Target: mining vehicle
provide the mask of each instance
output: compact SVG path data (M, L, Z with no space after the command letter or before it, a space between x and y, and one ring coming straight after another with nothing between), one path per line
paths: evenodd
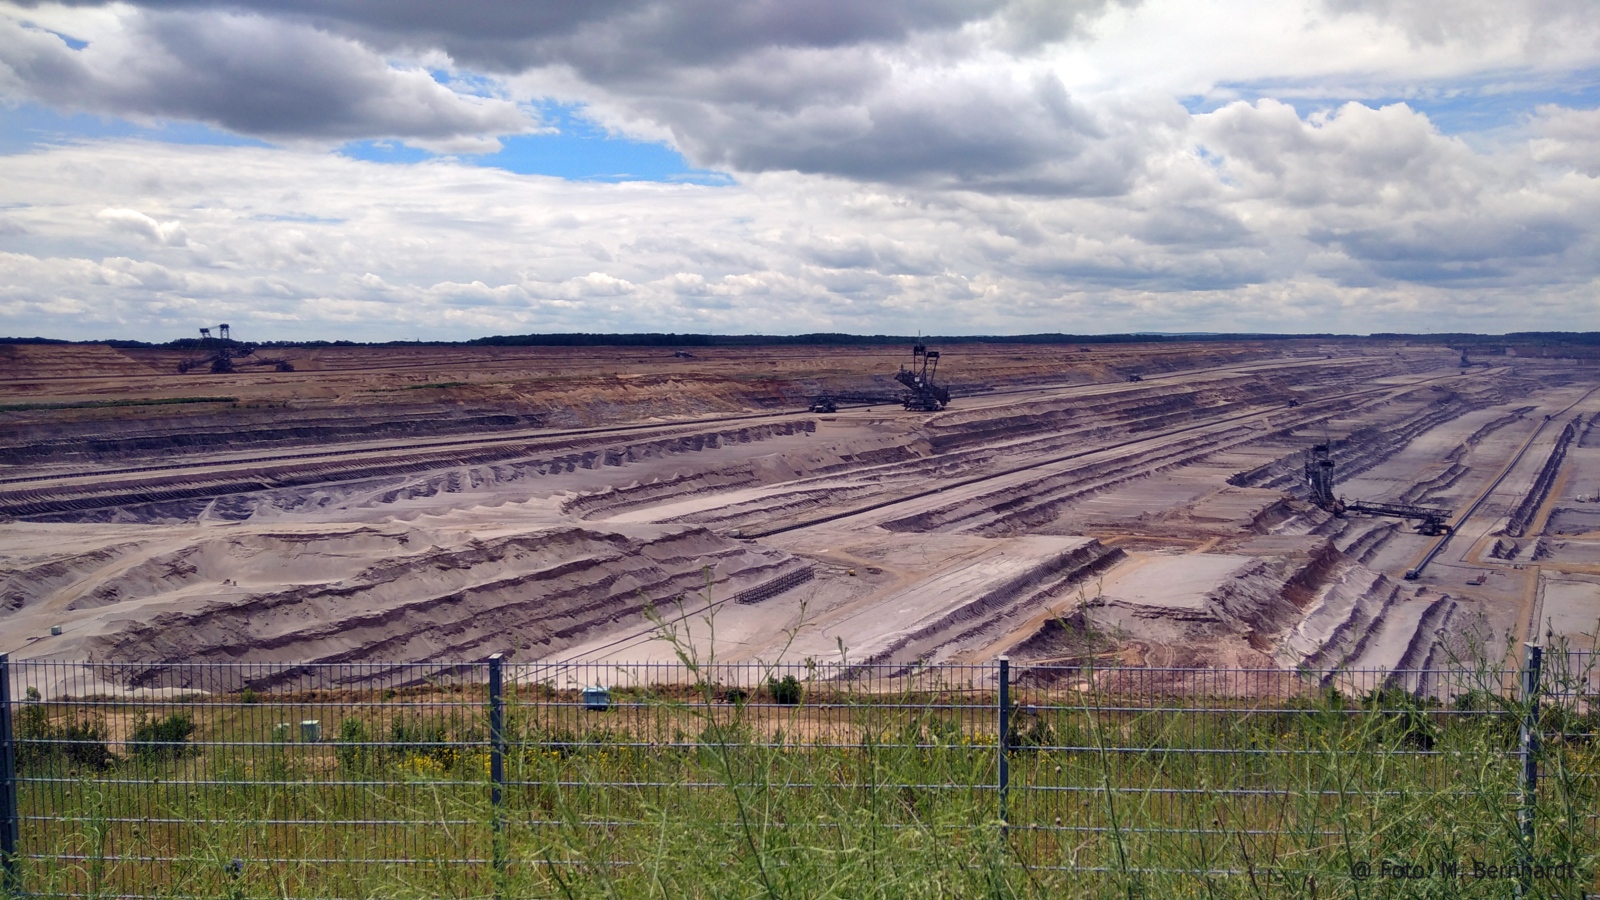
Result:
M1343 517L1345 511L1343 502L1333 493L1334 477L1334 464L1330 457L1330 444L1322 443L1312 447L1304 462L1304 472L1306 481L1311 490L1312 502L1337 517Z
M199 327L199 349L208 355L181 361L176 368L179 373L184 374L205 366L213 374L225 374L234 372L241 367L272 367L281 372L293 372L295 367L286 359L255 356L256 345L238 342L231 338L230 326L225 323L218 326L218 337L213 337L211 328Z
M1417 521L1417 532L1425 535L1436 536L1449 533L1452 529L1446 522L1453 514L1451 510L1423 507L1406 504L1356 500L1346 500L1334 495L1335 465L1330 456L1330 444L1322 443L1312 447L1304 462L1304 472L1313 503L1340 518L1352 514L1397 518Z
M931 412L943 410L950 400L949 391L935 381L935 377L940 355L939 351L931 351L920 340L913 347L913 365L909 370L903 365L894 378L911 391L903 399L904 409Z
M860 405L869 407L902 401L902 395L858 392L824 393L809 402L808 411L813 412L830 413L837 412L842 405L849 404Z

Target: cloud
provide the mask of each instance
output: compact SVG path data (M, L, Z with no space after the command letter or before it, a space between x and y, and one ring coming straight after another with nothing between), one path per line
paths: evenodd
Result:
M122 208L108 208L99 212L96 217L114 230L139 235L158 245L177 247L182 247L188 244L187 234L181 223L175 220L160 223L148 215L135 210Z
M1134 175L1129 154L1117 145L1125 132L1137 131L1147 116L1118 127L1071 96L1048 61L1036 54L1041 47L1075 34L1111 5L1101 0L1083 2L815 4L717 2L654 3L529 42L518 64L525 89L570 92L582 98L600 121L623 132L671 141L694 165L742 172L795 171L898 184L932 185L1001 192L1095 194L1120 191Z
M1581 258L1595 249L1596 228L1584 220L1595 211L1596 190L1540 176L1532 153L1482 154L1461 140L1440 134L1425 117L1401 103L1375 109L1354 103L1303 119L1285 104L1262 100L1256 104L1236 103L1197 119L1197 132L1226 189L1221 195L1239 215L1283 234L1297 234L1320 251L1335 251L1313 269L1349 285L1390 281L1441 284L1460 282L1487 284L1542 281L1544 271L1568 269L1580 280L1593 268Z
M1123 191L1131 174L1127 159L1105 149L1110 140L1098 116L1069 97L1059 81L1047 73L1019 78L1004 71L968 72L957 69L898 73L886 66L882 75L864 80L849 97L822 97L815 102L775 104L756 99L714 104L662 97L636 102L670 126L686 153L700 164L749 172L789 170L892 183L1051 193L1103 194Z
M1219 154L1229 177L1243 192L1279 198L1295 206L1383 206L1392 212L1421 207L1446 208L1463 202L1497 175L1492 161L1473 152L1460 140L1443 137L1427 118L1401 103L1374 109L1355 102L1302 119L1291 105L1264 99L1254 104L1237 102L1196 119L1198 132L1205 145Z
M117 18L117 26L76 51L54 33L0 16L0 90L14 100L34 100L62 109L148 119L174 119L204 122L241 134L274 140L337 143L359 138L392 137L446 151L485 151L499 148L494 136L528 130L535 124L510 100L456 93L419 67L393 64L358 42L304 25L254 15L209 10L191 13L130 12Z
M12 23L0 36L8 93L69 109L204 121L238 133L275 140L347 140L388 136L451 153L493 150L495 135L531 130L534 124L508 100L454 92L417 65L397 65L393 59L428 60L471 70L491 94L518 91L529 100L555 97L583 104L604 125L645 139L669 141L695 165L750 173L788 170L909 184L943 184L981 190L1094 194L1120 190L1132 176L1124 147L1099 148L1109 123L1075 100L1045 61L1018 69L1014 62L1084 30L1111 0L885 0L873 3L833 0L802 4L763 0L652 0L593 4L267 3L146 2L117 16L120 27L74 52L53 33Z
M1562 43L1573 34L1572 25L1579 34L1592 29L1594 8L1587 0L1397 0L1323 0L1327 9L1336 14L1361 14L1383 22L1395 24L1417 45L1442 45L1455 43L1479 46L1512 39L1531 51L1543 45Z
M497 137L539 126L511 100L567 102L615 133L671 144L693 165L743 174L789 171L911 187L1047 196L1110 196L1131 190L1188 125L1173 89L1223 96L1242 80L1274 79L1301 92L1334 83L1363 85L1361 92L1434 90L1433 81L1463 72L1593 63L1600 29L1578 0L1469 0L1444 6L1412 0L1328 0L1308 8L1259 0L1221 9L1163 0L825 0L802 4L765 0L604 0L574 4L344 0L153 0L109 7L85 0L68 7L34 5L29 13L64 34L76 15L98 14L101 31L77 52L43 26L0 31L0 89L63 108L196 120L275 141L396 138L444 153L473 153L498 148ZM424 66L449 73L443 85Z
M1536 135L1531 144L1533 157L1542 163L1568 167L1580 173L1593 177L1600 176L1600 109L1586 110L1565 108L1554 105L1543 105L1538 108L1531 124L1532 131Z
M470 0L444 5L426 0L331 0L279 0L247 4L263 14L296 18L347 31L375 43L437 46L464 63L507 72L549 63L573 63L596 72L653 67L665 64L726 61L763 46L833 47L872 42L898 41L918 31L956 28L1006 8L1002 0L888 0L866 4L851 0L815 0L802 4L771 0L601 0L583 3L505 3L494 0ZM140 4L150 9L193 10L221 7L213 0L154 0Z
M1541 328L1592 328L1594 283L1600 275L1600 185L1587 176L1542 166L1527 147L1508 156L1486 155L1434 130L1414 110L1353 107L1301 118L1282 105L1261 101L1197 116L1184 138L1147 162L1145 175L1125 193L1105 196L1009 195L886 186L786 173L753 176L734 186L574 183L440 161L418 166L379 165L308 151L105 142L8 156L0 203L27 232L28 251L0 257L0 333L165 338L190 333L196 322L225 320L254 339L457 337L535 331L902 331L993 332L1144 330L1431 330L1440 326L1516 331L1537 308ZM154 183L164 206L143 208ZM86 241L85 220L104 226Z
M1583 88L1600 68L1600 26L1572 0L1433 5L1407 0L1193 3L1176 0L822 0L597 0L591 3L149 0L131 5L0 3L0 97L129 118L195 120L283 146L205 149L101 138L8 155L0 196L8 252L0 278L0 330L165 337L192 331L191 318L240 322L267 337L404 337L540 330L901 331L925 325L948 331L1525 328L1532 309L1543 327L1592 327L1600 254L1600 120ZM735 174L728 185L580 184L464 165L448 158L379 166L323 152L350 139L383 139L464 154L538 125L527 111L553 102L616 133L670 144L694 163ZM1495 129L1466 133L1437 110L1458 96L1486 104L1513 87L1531 108L1497 108Z

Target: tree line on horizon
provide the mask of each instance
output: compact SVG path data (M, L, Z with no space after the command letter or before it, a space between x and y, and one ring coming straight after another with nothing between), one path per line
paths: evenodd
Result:
M859 335L843 333L811 333L795 335L724 335L689 333L584 333L580 332L489 336L457 341L352 341L348 340L266 341L255 344L260 347L313 347L508 346L575 347L601 346L685 348L690 347L814 346L884 345L917 342L945 345L974 344L1107 344L1308 340L1421 342L1454 346L1525 344L1555 344L1600 346L1600 332L1516 332L1499 335L1468 333L1374 333L1367 335L1324 333L1285 334L1244 332L1238 333L1189 332L1175 333L1143 332L1100 334L1041 333L1018 335ZM121 349L194 349L205 343L199 338L182 338L160 343L128 339L74 340L37 337L0 337L0 344L104 345Z

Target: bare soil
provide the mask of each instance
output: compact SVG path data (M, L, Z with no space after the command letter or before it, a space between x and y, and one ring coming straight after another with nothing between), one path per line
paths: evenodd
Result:
M1112 655L1132 665L1417 668L1530 635L1592 643L1600 616L1600 369L1566 360L1504 357L1463 370L1451 348L1390 342L1280 341L1143 345L958 345L945 348L941 370L955 398L942 413L902 411L893 377L908 347L703 349L575 348L324 347L273 351L296 370L177 375L184 353L71 345L0 345L0 650L31 658L111 660L469 660L495 652L578 667L673 660L684 649L725 661L983 662L1003 653L1022 661ZM1403 520L1334 515L1311 504L1300 472L1306 448L1329 441L1347 498L1450 508L1456 532L1415 581L1404 579L1435 541ZM823 393L857 397L829 415L804 411ZM1522 537L1503 533L1519 507L1531 522ZM1553 464L1559 433L1572 420L1577 430Z

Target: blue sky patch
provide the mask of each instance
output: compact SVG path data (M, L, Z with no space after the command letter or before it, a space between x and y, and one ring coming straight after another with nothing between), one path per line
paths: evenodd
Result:
M467 162L506 169L521 174L551 175L574 180L617 182L628 181L662 181L717 185L733 183L726 174L690 167L678 152L664 145L606 136L603 131L594 127L573 129L563 126L560 133L509 136L502 138L503 148L499 153L463 158Z
M348 221L343 218L318 216L305 214L257 214L249 217L252 221L286 222L293 222L309 224L340 224Z
M25 20L19 23L23 28L52 35L60 40L71 50L80 51L88 47L88 42L71 36L56 30L40 26L33 22Z
M710 185L732 184L733 179L725 173L691 167L679 152L665 145L611 135L602 127L583 117L579 106L547 103L538 110L540 121L555 131L531 134L501 136L502 149L495 153L456 156L463 163L498 168L521 174L554 176L570 180L615 182L632 181L680 182ZM433 154L392 140L351 142L340 150L352 158L385 163L414 163L434 158Z
M80 39L75 38L60 32L44 29L61 40L71 49L75 51L79 51L84 49L88 46L88 42Z
M461 163L504 169L515 173L553 176L573 180L614 182L650 181L721 185L734 183L729 174L691 167L679 153L666 145L610 135L601 127L582 117L579 107L550 104L540 110L542 121L556 129L553 133L501 136L502 148L498 153L456 156ZM270 147L270 143L194 122L166 121L146 125L115 117L80 113L62 113L32 102L11 106L0 105L0 155L22 153L42 147L99 140L138 139L177 144ZM440 157L433 153L390 138L348 142L338 152L353 159L392 164L414 164Z
M1472 134L1520 125L1540 106L1549 104L1578 109L1600 108L1600 70L1582 70L1557 78L1528 73L1502 73L1438 85L1423 85L1405 88L1394 86L1349 86L1343 91L1326 84L1289 82L1220 84L1213 93L1179 98L1191 114L1209 113L1239 98L1250 102L1268 97L1293 106L1302 118L1320 110L1332 109L1352 100L1374 108L1401 102L1426 115L1442 133L1453 135Z
M393 139L354 141L346 144L339 149L342 155L355 159L374 162L396 164L413 164L436 158L428 151L406 145Z
M22 153L42 147L98 140L131 138L177 144L270 147L268 143L253 138L245 137L200 123L175 121L144 125L119 118L82 113L61 113L32 102L13 106L0 105L0 155Z

